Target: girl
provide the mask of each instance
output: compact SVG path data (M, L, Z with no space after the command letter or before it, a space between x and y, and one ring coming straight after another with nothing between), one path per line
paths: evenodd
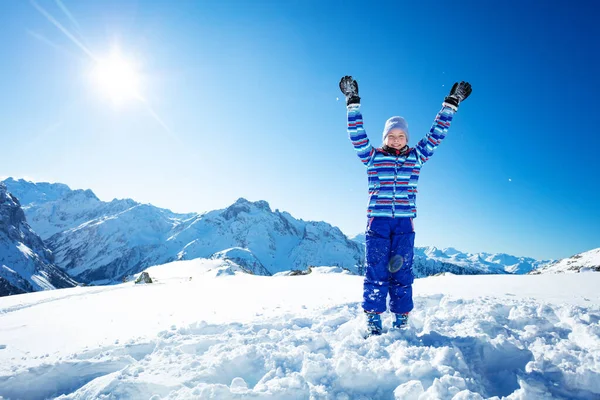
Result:
M404 118L395 115L386 121L382 136L383 146L377 149L372 146L363 127L357 81L350 76L344 76L338 85L346 98L348 122L348 133L359 158L367 168L369 196L367 215L368 221L366 232L366 272L362 307L367 315L368 335L380 335L382 330L381 312L386 311L388 293L390 297L390 311L395 314L393 328L402 328L407 325L409 312L413 309L412 290L413 277L412 268L415 235L413 221L416 216L416 204L417 184L421 167L429 158L444 138L459 104L471 94L471 85L467 82L455 83L435 119L429 133L412 148L408 146L409 138L408 125Z

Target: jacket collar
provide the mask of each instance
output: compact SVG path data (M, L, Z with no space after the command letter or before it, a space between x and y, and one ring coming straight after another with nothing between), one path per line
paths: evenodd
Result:
M386 145L384 145L381 149L381 150L389 155L398 156L406 156L410 152L410 148L406 145L401 149L395 149L390 147Z

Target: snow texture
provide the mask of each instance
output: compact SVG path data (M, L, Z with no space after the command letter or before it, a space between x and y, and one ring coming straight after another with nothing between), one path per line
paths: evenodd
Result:
M221 259L197 260L175 262L147 269L155 284L146 285L124 284L102 287L81 287L0 298L0 395L7 399L115 399L119 398L170 399L419 399L535 399L599 399L600 391L600 274L575 274L444 276L417 279L414 286L416 307L411 316L409 329L398 331L390 330L392 315L384 314L384 335L363 339L365 327L361 309L362 278L331 268L312 267L312 274L297 276L257 276L234 271L223 274L229 267Z

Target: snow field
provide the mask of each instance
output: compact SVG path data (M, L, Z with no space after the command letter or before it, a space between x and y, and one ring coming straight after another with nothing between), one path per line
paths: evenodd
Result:
M362 278L334 273L289 277L220 276L214 265L205 261L202 274L189 279L188 270L168 277L163 270L150 271L152 276L162 276L157 284L141 286L127 284L102 288L79 288L57 291L55 300L45 297L38 303L28 303L28 295L12 296L10 306L0 300L0 395L6 398L32 399L54 397L61 399L365 399L600 399L600 311L594 292L600 274L577 274L567 279L580 280L580 297L568 302L568 293L556 300L556 287L565 284L565 276L555 275L545 279L547 295L531 298L516 291L523 277L512 277L514 285L498 289L496 276L440 277L417 280L415 306L408 330L391 331L391 314L384 314L384 335L364 340L364 322L360 305ZM82 312L75 318L61 320L62 338L44 334L53 322L32 326L26 322L43 312L49 321L58 314L87 310L95 302L102 303L108 312L98 314ZM446 283L453 293L461 280L464 286L488 287L488 297L465 298L452 293L434 293ZM234 302L222 300L225 289ZM155 318L153 325L139 322ZM594 299L580 306L583 298ZM199 266L188 261L186 268Z

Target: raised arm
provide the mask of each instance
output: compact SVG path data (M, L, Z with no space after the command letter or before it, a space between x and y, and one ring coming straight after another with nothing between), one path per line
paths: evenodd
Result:
M419 156L419 160L421 164L425 163L434 152L445 137L451 123L455 110L448 106L444 105L435 118L432 127L425 137L420 140L415 147Z
M348 123L347 128L348 135L358 156L365 165L369 164L374 153L373 147L370 143L363 125L362 115L360 111L360 98L358 95L358 83L350 76L344 76L340 81L340 89L346 98Z
M419 156L419 160L422 164L428 160L445 137L454 115L458 109L460 102L467 98L472 91L470 83L464 81L459 83L455 83L452 88L449 95L444 100L442 109L438 113L428 134L422 139L418 143L415 147Z
M369 164L374 153L374 149L369 140L363 125L362 115L360 111L360 104L350 105L347 108L348 125L347 129L348 135L360 160L366 165Z

